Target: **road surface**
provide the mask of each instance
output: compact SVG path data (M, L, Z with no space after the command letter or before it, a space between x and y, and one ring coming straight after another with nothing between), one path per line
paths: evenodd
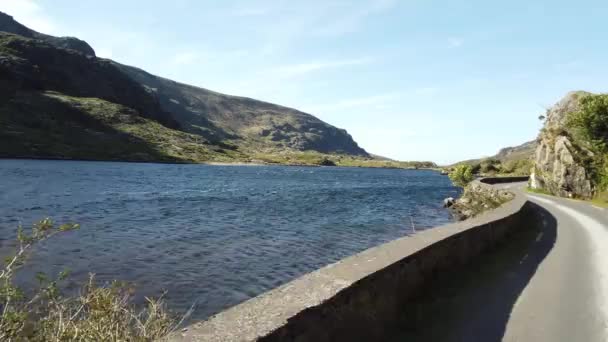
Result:
M608 209L596 207L588 203L540 195L523 193L530 201L538 205L541 225L518 235L510 242L456 274L447 275L437 286L428 290L428 296L417 305L419 319L409 327L404 323L404 331L394 341L530 341L537 342L546 341L581 342L608 341ZM523 192L523 186L518 184L501 186Z
M608 210L590 205L586 203L540 195L527 195L530 200L545 208L557 220L557 236L554 247L539 266L536 273L515 303L511 318L508 322L504 341L608 341Z

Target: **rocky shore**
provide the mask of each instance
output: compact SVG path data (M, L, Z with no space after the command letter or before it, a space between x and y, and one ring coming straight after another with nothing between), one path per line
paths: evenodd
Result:
M461 197L457 199L447 197L444 201L444 206L449 209L455 219L461 221L474 217L487 210L496 208L514 198L514 194L506 190L501 189L497 189L490 185L482 183L478 181L473 181L466 186Z

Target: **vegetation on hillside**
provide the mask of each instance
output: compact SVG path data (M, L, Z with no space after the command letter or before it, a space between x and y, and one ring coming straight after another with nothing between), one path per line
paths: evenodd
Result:
M572 134L576 142L593 153L586 156L581 162L590 175L593 183L599 193L608 190L608 95L603 94L599 95L588 94L580 98L579 110L571 113L567 116L566 126Z
M131 303L132 291L126 284L114 282L108 286L97 286L92 274L78 296L64 296L60 290L60 284L68 275L67 271L61 272L57 277L51 278L41 273L36 276L40 286L32 293L20 289L14 282L15 273L24 265L28 255L36 244L63 232L78 229L78 225L68 224L57 226L48 218L36 223L29 231L19 227L17 234L18 244L15 254L7 258L4 267L0 272L0 341L155 341L165 337L176 328L176 321L166 312L162 300L147 299L147 307L140 311L136 310Z
M436 164L428 161L424 162L412 161L397 161L385 159L336 154L326 154L313 151L274 151L276 152L266 153L254 152L251 157L253 162L260 162L270 164L305 165L314 166L331 166L354 167L387 168L416 169L432 169L437 168Z
M533 169L534 161L528 158L522 159L501 160L493 158L487 158L478 160L463 162L447 168L450 172L463 165L467 165L471 167L472 174L483 176L529 176Z
M314 151L274 150L263 153L249 149L239 148L228 141L213 144L199 135L187 133L164 126L155 121L141 116L133 109L97 98L87 98L71 96L51 91L19 91L8 101L0 102L0 157L17 157L106 160L171 162L197 163L212 162L260 163L319 166L324 165L353 166L364 167L431 168L437 166L431 162L401 162L358 156L325 154Z

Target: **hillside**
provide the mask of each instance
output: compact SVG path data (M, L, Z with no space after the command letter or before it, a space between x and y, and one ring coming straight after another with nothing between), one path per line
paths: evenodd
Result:
M86 55L95 56L95 53L92 47L87 43L77 38L71 37L55 37L37 32L15 21L10 15L0 12L0 31L11 33L28 38L43 40L50 44L59 48L68 49L80 52Z
M239 141L239 145L256 149L282 149L287 148L301 151L312 150L324 153L340 153L352 155L367 156L366 152L358 146L346 131L332 126L311 115L289 108L248 98L226 95L200 88L176 82L150 74L140 69L115 63L118 67L138 82L158 96L164 109L172 112L185 131L218 140L230 139Z
M461 164L465 164L473 166L474 173L489 174L522 175L530 175L532 168L534 154L538 144L537 140L533 140L517 146L503 148L494 156L476 159L462 161L446 167L451 168Z
M146 124L158 124L163 127L158 133L180 136L187 140L196 136L201 152L194 158L172 154L170 159L189 161L253 161L266 159L282 163L309 164L310 155L326 156L333 160L343 159L374 160L352 138L345 130L334 127L311 115L286 107L242 97L226 95L159 77L137 68L120 64L110 60L95 57L95 52L86 42L70 37L55 37L36 32L18 23L10 16L0 12L0 44L0 80L2 119L4 125L0 128L3 140L11 146L21 146L13 151L8 147L3 148L1 156L38 156L38 150L27 150L27 146L43 144L54 145L58 137L39 131L38 141L27 141L33 137L14 129L36 118L42 119L41 113L26 110L40 110L40 103L48 103L50 98L71 98L69 107L79 108L80 114L88 117L78 122L61 122L68 126L79 127L85 131L95 131L98 127L88 127L90 117L95 117L101 108L113 108L109 115L114 118L122 117L111 113L128 112L130 116L145 119ZM63 106L51 105L55 111L50 118L60 117L64 120L77 120L76 112L66 107L64 100ZM79 151L78 158L89 159L120 159L125 156L120 153L110 156L88 149L88 154ZM65 153L66 149L54 151L46 149L44 157L71 158L76 156ZM152 150L168 152L156 145L160 138L150 141L143 139L141 143L147 143ZM62 143L74 145L67 149L79 150L80 140L69 140ZM147 154L146 160L167 160L154 154ZM16 119L17 108L29 120ZM314 157L314 161L323 161L323 157ZM34 103L23 103L30 98Z
M228 161L241 157L237 152L210 146L199 136L167 128L156 121L144 117L133 109L97 98L77 97L50 91L21 91L15 93L11 100L0 102L0 156L9 157L136 161L183 162L200 162L209 160Z
M492 158L505 162L516 160L528 159L532 158L535 150L538 145L538 141L534 140L517 146L511 147L507 147L500 150L495 156L491 157Z

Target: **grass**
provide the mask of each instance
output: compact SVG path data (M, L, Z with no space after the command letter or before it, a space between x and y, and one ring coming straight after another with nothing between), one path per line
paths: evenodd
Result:
M604 191L596 195L596 197L590 200L578 199L570 199L574 200L592 204L604 208L608 208L608 192ZM529 193L537 194L558 197L544 189L534 189L527 186L526 191Z
M601 207L608 208L608 191L605 191L601 192L593 199L591 201L593 204Z
M530 193L539 194L548 195L553 196L553 194L548 191L549 190L541 189L537 189L529 187L526 187L526 191Z

